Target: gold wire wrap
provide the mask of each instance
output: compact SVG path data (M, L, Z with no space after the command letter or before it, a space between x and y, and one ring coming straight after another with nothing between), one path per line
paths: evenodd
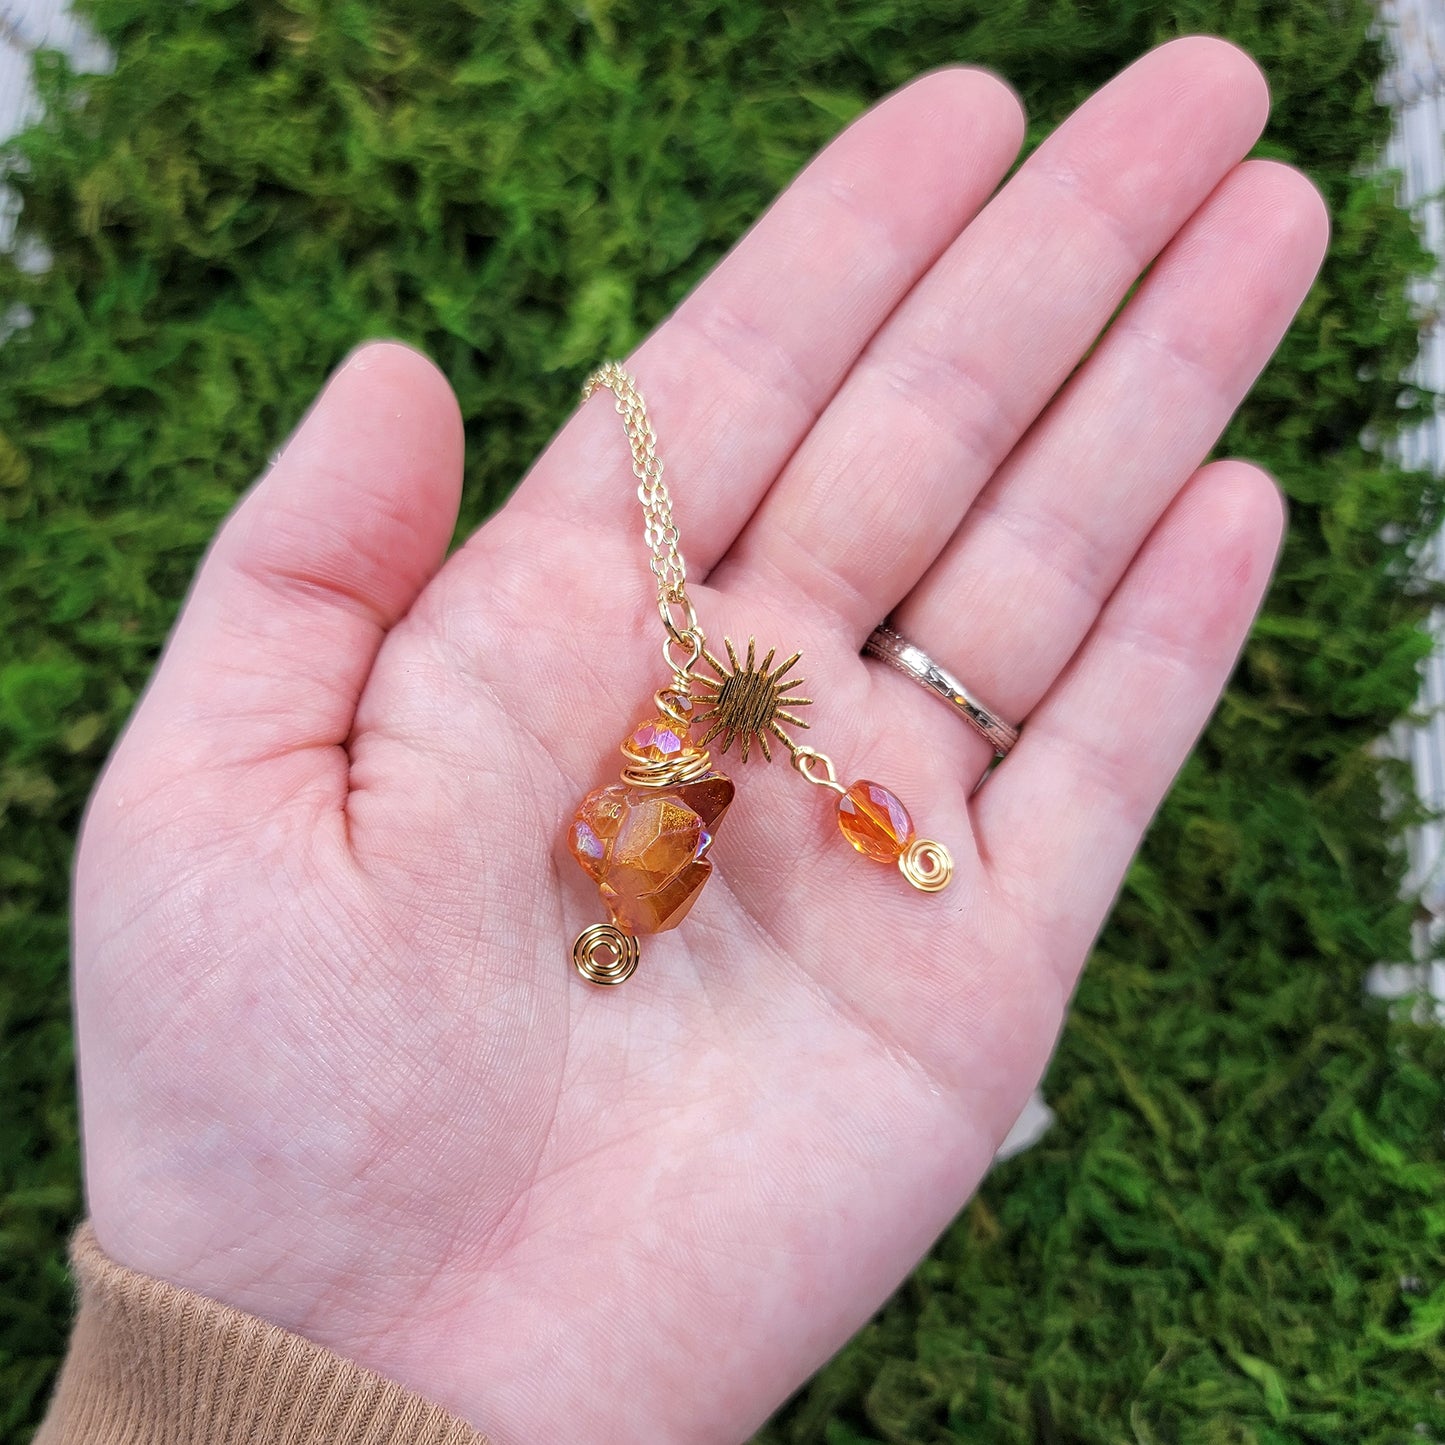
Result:
M665 665L673 672L678 691L690 696L691 683L695 678L693 667L702 655L705 637L699 628L689 633L676 638L669 633L662 641L662 654ZM674 646L684 646L690 649L689 656L680 662L671 652Z
M619 746L626 763L622 774L622 781L636 786L663 788L695 781L713 771L710 752L689 742L676 757L656 760L645 756L634 747L630 736ZM679 671L671 685L656 690L653 701L659 714L679 726L683 737L687 736L692 706L686 687L687 677Z
M628 765L622 771L622 781L633 785L656 788L672 787L700 779L712 771L712 760L708 750L689 746L672 758L657 760L645 758L631 746L630 739L619 748Z
M954 875L954 863L950 851L942 844L930 839L915 838L900 856L898 862L900 870L911 885L923 892L936 892L946 888Z
M838 782L835 767L831 759L825 754L806 746L795 746L792 755L793 766L808 783L827 788L841 796L847 794L847 789ZM812 770L815 764L823 768L824 776L816 776Z
M596 985L607 986L622 983L636 970L640 957L640 946L635 936L625 933L610 922L591 925L580 934L573 944L572 959L578 973L586 980Z

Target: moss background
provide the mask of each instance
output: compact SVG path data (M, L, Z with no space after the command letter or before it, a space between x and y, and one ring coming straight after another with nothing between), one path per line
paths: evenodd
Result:
M1398 1442L1445 1438L1445 1034L1393 1019L1359 987L1371 962L1408 956L1411 906L1398 900L1401 812L1383 822L1382 794L1403 781L1370 744L1413 701L1428 594L1407 585L1407 543L1437 521L1436 486L1364 452L1358 436L1411 418L1397 400L1417 340L1404 289L1424 260L1387 180L1371 176L1389 121L1372 96L1381 65L1366 0L794 0L580 0L86 0L80 7L117 53L114 76L75 77L53 56L36 60L48 118L8 148L24 229L53 259L41 272L0 256L0 294L10 302L0 363L0 1434L28 1439L65 1341L70 1305L62 1242L80 1207L66 977L67 862L86 790L151 665L204 542L334 364L363 336L397 334L431 351L454 381L469 425L467 527L495 506L570 406L584 367L629 345L673 304L819 144L874 98L924 67L962 59L999 68L1025 95L1035 141L1086 93L1156 40L1199 28L1227 33L1258 55L1274 84L1275 116L1261 151L1302 164L1325 189L1337 227L1324 277L1225 443L1272 466L1293 499L1291 534L1280 577L1233 689L1155 827L1097 952L1046 1087L1059 1121L1040 1147L1002 1168L882 1314L762 1434L768 1442L880 1442Z

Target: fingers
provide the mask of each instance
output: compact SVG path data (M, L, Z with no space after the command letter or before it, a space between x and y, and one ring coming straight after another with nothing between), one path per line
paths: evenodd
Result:
M988 477L1087 350L1141 271L1257 139L1269 103L1263 80L1250 58L1223 41L1195 38L1171 43L1146 56L1088 101L1050 138L924 278L872 342L713 580L720 586L744 590L758 580L810 597L862 641L935 558Z
M684 497L686 555L695 575L702 576L728 545L877 327L992 192L1015 157L1024 129L1019 103L1003 82L981 71L954 69L925 76L875 107L822 152L628 363L645 394L679 498ZM516 494L513 506L556 523L634 536L629 460L610 409L600 401L584 408L562 432Z
M1328 221L1320 196L1302 175L1274 162L1250 162L1236 169L1181 232L1089 360L985 489L942 556L895 614L895 625L1012 722L1025 718L1073 654L1139 547L1174 495L1199 465L1273 351L1312 282L1327 243ZM981 776L992 754L985 742L969 732L963 773L971 781Z
M1107 912L1143 832L1219 698L1262 598L1280 539L1284 513L1278 490L1262 471L1243 462L1220 462L1200 470L1174 501L1109 601L1090 636L1028 722L1019 743L975 798L974 811L980 849L994 879L1051 942L1052 956L1081 959Z
M218 534L201 568L151 684L122 745L180 776L212 767L307 758L301 771L289 766L278 786L289 791L314 776L344 798L347 737L358 698L382 639L441 564L455 524L461 483L462 433L458 409L447 382L428 360L400 344L374 344L361 349L336 373L269 472L252 487Z

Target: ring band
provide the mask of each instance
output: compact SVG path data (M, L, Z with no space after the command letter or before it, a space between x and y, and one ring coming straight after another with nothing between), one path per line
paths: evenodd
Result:
M1002 719L989 707L972 694L949 672L934 661L922 649L911 643L887 625L882 623L870 635L863 649L864 655L874 657L922 685L926 689L954 707L964 718L993 748L1000 757L1006 754L1018 740L1019 730Z

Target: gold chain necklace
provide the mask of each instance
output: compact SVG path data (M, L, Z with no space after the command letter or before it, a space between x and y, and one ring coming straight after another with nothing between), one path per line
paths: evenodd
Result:
M589 377L581 393L584 402L600 389L612 391L630 443L663 628L662 654L671 678L653 694L655 714L638 724L620 746L625 762L620 782L596 789L582 801L569 827L569 848L596 885L611 921L586 928L573 943L573 963L585 980L616 985L631 975L640 960L638 935L665 931L681 923L713 870L709 853L717 826L734 799L735 783L714 766L706 744L718 739L722 755L736 742L745 763L754 747L770 762L773 742L781 742L805 781L836 793L839 828L855 850L877 861L895 863L912 886L929 893L946 887L953 874L953 859L943 844L917 837L907 809L890 790L864 779L844 788L828 755L794 740L787 728L809 728L795 710L812 704L791 674L802 655L796 652L774 666L775 649L758 659L755 641L749 638L745 659L725 637L726 663L710 653L686 586L686 568L656 440L642 394L622 365L609 361Z

